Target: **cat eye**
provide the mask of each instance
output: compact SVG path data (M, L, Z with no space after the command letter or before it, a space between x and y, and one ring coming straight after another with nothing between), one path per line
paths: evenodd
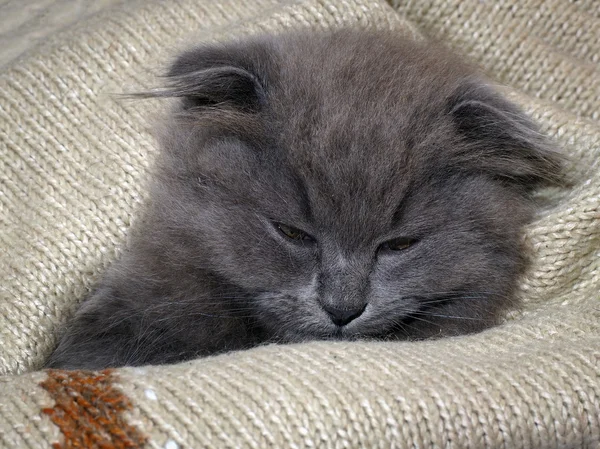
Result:
M281 234L292 240L298 241L309 242L314 242L314 238L305 232L296 228L280 223L274 223L274 224Z
M404 237L400 237L388 241L384 243L380 246L380 249L390 251L401 251L407 249L417 243L417 239L410 238Z

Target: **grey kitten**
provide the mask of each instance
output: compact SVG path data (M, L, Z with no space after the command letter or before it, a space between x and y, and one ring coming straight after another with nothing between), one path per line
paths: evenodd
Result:
M297 342L315 339L400 338L419 339L477 332L496 323L504 310L515 303L515 285L528 264L521 238L523 229L536 209L530 193L540 186L561 183L561 163L551 145L523 113L492 90L473 70L437 46L410 41L390 32L343 30L334 32L300 31L219 45L202 46L182 54L169 69L167 86L148 95L180 98L160 137L161 152L147 209L132 233L130 249L110 268L69 325L47 367L95 368L175 362L225 351L247 348L266 342Z

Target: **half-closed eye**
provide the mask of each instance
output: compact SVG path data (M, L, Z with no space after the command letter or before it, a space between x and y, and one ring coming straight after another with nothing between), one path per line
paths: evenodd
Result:
M305 242L307 243L316 241L315 239L307 233L301 230L285 224L277 222L274 222L274 225L281 234L289 239L300 242Z
M388 241L382 244L379 249L381 251L402 251L407 249L414 245L418 240L413 238L407 237L399 237Z

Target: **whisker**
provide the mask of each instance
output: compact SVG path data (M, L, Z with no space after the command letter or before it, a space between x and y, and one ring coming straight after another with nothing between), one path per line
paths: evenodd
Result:
M435 325L435 323L431 321L425 319L417 316L411 315L410 318L411 318L428 323L429 324ZM414 328L417 329L413 326L410 326L409 324L409 326ZM407 325L408 325L408 323L404 323Z
M483 321L483 319L475 317L471 317L457 316L441 314L429 313L429 312L425 310L426 311L414 311L412 316L415 314L436 317L455 319L466 320Z

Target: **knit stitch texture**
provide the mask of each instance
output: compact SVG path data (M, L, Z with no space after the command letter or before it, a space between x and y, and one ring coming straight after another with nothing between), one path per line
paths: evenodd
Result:
M0 78L0 448L68 447L65 432L52 418L57 396L45 387L58 373L36 372L53 349L59 331L101 273L126 243L126 233L144 196L144 181L156 150L149 128L156 103L123 101L112 94L152 85L164 62L190 43L300 26L326 27L349 26L392 28L440 40L475 62L539 123L571 158L568 169L573 187L545 192L553 201L526 231L535 258L520 288L525 305L500 326L479 334L431 342L322 342L285 346L272 345L171 366L117 369L110 373L110 394L118 397L127 423L123 425L138 447L167 448L269 447L426 448L600 448L600 38L600 4L595 0L393 0L391 4L370 0L219 0L139 0L116 6L60 34L6 68ZM93 379L93 374L75 374L60 381Z

